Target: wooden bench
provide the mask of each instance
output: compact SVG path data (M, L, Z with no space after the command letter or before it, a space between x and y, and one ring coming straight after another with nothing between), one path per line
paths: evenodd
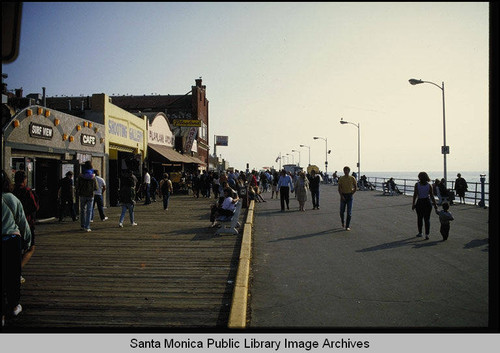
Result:
M229 219L226 217L218 217L217 220L221 226L217 230L215 234L218 235L225 234L229 234L234 235L238 234L238 229L241 225L239 221L239 218L243 203L240 199L236 204L235 210L231 218Z

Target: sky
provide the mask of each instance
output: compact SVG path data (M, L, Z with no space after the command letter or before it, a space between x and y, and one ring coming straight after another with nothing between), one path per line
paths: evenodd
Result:
M371 171L443 171L443 106L441 85L444 81L446 142L450 149L447 161L447 170L489 172L489 2L152 2L69 2L65 3L25 2L23 8L19 57L12 63L2 65L2 72L7 74L8 90L23 88L24 94L41 93L44 86L48 96L62 95L75 96L102 93L113 95L186 94L201 76L209 102L209 143L213 152L214 135L228 136L229 146L217 146L216 153L236 169L274 167L286 163L315 164L323 171L328 157L328 172L348 166L355 171L358 158L358 130L360 134L360 174ZM410 77L431 82L418 85L409 85ZM351 124L340 124L341 118Z

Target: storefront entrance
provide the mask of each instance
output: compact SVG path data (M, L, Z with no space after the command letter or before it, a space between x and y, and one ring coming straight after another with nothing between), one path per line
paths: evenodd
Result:
M60 161L52 159L35 158L35 175L34 182L35 190L39 198L39 203L40 207L36 217L39 219L49 218L57 216L57 199L59 175L58 176Z

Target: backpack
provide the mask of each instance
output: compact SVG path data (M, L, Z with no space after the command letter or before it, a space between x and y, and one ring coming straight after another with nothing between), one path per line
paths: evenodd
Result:
M94 191L97 190L97 183L95 178L90 179L86 179L82 177L79 177L78 182L79 183L78 188L79 192L79 196L91 197L94 195Z
M167 194L169 191L169 180L167 179L165 179L162 184L161 191L163 195Z

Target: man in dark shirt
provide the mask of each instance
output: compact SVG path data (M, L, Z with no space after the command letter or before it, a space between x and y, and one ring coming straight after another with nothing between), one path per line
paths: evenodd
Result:
M76 221L76 215L74 207L75 197L74 191L73 172L69 170L66 174L65 178L61 179L58 193L59 207L59 221L61 222L64 217L64 213L67 208L69 208L71 216L73 221Z
M319 209L319 193L320 177L317 173L316 175L315 169L311 170L311 174L309 182L309 186L312 198L313 208L314 209Z

